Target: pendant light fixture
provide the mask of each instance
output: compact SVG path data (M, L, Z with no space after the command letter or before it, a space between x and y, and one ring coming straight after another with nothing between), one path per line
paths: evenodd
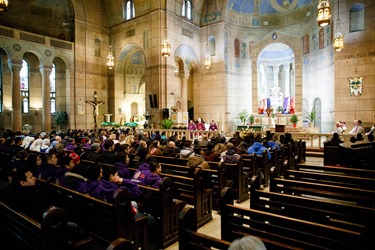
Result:
M108 69L112 69L114 66L114 58L112 54L111 44L109 47L108 57L107 55L107 61L106 66L107 64Z
M204 64L205 68L208 69L211 67L211 60L210 53L210 49L208 41L209 41L208 32L209 34L208 29L208 24L207 26L207 34L206 49L206 53L203 64Z
M165 40L162 42L161 47L161 55L165 57L169 57L170 55L171 46L168 40L167 39L167 9L165 9L165 22L164 26L165 32L164 31Z
M330 9L330 5L328 0L320 0L319 4L318 5L318 19L317 17L318 24L321 28L330 24L330 16L331 18Z
M335 50L336 51L340 51L344 49L344 38L341 32L341 21L339 17L339 12L340 12L339 8L339 4L340 0L338 0L338 18L336 22L336 32L333 39L333 46Z

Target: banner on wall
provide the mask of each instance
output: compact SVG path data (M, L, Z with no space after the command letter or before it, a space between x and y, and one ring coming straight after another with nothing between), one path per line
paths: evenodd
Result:
M349 89L350 95L351 97L354 93L355 96L359 95L357 94L362 95L363 91L362 89L363 83L363 77L358 77L360 78L355 77L353 78L349 78Z

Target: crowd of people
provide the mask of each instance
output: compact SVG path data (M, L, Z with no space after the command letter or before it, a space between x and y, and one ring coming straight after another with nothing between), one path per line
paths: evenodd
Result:
M280 148L282 144L295 143L290 133L279 134L268 131L264 134L250 132L243 135L236 131L230 139L218 134L209 138L204 128L202 120L198 119L197 125L191 120L188 130L202 130L200 139L188 140L185 135L180 139L174 134L168 138L164 132L138 132L134 129L121 129L101 130L97 133L93 131L75 130L44 132L33 134L18 132L6 131L0 139L0 152L13 158L6 164L2 162L0 172L0 198L8 202L12 206L40 222L42 214L49 205L38 192L35 186L35 178L40 178L108 202L112 201L113 193L118 189L127 189L132 201L134 217L142 215L142 204L145 198L137 184L158 188L162 179L161 174L163 170L160 164L150 156L167 156L187 159L187 165L192 169L196 167L209 168L208 161L237 163L242 155L255 153L261 156L266 149L269 159L271 158L270 150ZM346 129L345 123L338 121L330 143L341 143L340 136ZM360 136L364 133L361 121L355 120L353 129L348 133L355 135L356 140L360 140ZM135 173L131 174L128 168L132 156L136 156ZM371 129L366 135L370 141L373 137L375 122ZM213 120L209 130L217 130L217 124ZM81 163L83 159L94 163L89 165ZM150 221L156 220L150 214ZM98 163L107 164L104 168Z
M355 143L359 141L362 141L367 140L370 142L374 141L375 123L375 121L369 131L365 133L365 131L361 120L354 120L353 123L353 127L347 134L351 135L350 140L351 143ZM335 123L335 127L333 131L332 132L333 135L331 139L326 142L326 143L333 144L338 144L343 142L340 138L341 135L346 134L346 123L342 121L339 121Z

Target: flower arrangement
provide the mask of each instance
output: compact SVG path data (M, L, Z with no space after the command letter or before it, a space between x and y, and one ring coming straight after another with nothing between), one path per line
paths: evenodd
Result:
M238 117L244 125L248 116L248 111L246 109L238 113Z

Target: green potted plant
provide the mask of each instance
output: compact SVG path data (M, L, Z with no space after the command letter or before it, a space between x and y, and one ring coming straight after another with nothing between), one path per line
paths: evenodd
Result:
M316 118L316 114L315 107L313 107L311 111L312 112L307 113L307 119L309 120L310 126L311 127L313 126L315 118Z
M173 120L169 119L166 119L161 121L161 125L163 129L170 129L173 123Z
M57 112L56 115L55 120L56 124L61 128L59 129L63 129L63 126L67 124L68 120L68 116L67 112L63 111L59 111L61 112Z
M245 125L247 117L248 117L248 112L246 109L244 110L239 113L238 112L238 117L241 121L243 125Z
M252 125L253 124L255 119L254 120L254 116L252 113L249 118L250 125Z
M299 120L297 116L298 115L293 114L290 120L292 123L294 128L295 126L296 128L296 125Z

